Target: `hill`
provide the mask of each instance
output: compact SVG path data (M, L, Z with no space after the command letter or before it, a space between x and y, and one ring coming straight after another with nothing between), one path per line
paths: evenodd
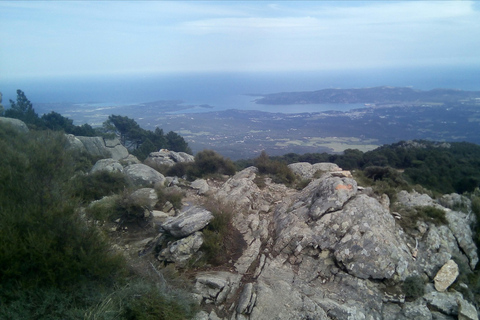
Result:
M404 104L418 103L422 103L426 104L431 103L449 103L462 101L476 101L480 100L480 91L468 91L448 89L436 89L427 91L417 90L406 87L394 87L382 86L381 87L350 89L324 89L315 91L301 92L287 92L268 94L255 101L259 104L283 105L296 104L330 104L341 103L345 104L352 103L385 104L406 103Z

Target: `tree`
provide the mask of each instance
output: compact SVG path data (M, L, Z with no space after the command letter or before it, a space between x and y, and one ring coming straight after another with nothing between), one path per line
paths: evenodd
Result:
M184 139L183 137L172 131L170 131L166 136L167 144L167 148L173 151L180 152L192 153L190 148L189 148L188 144Z
M134 150L138 148L140 144L144 141L145 134L145 130L142 129L135 120L130 118L126 116L114 115L110 115L108 120L104 122L103 126L106 133L111 133L120 139L120 141L126 148L130 150Z
M17 97L16 102L10 99L11 108L5 111L5 117L15 118L23 121L27 124L34 127L41 126L41 121L37 113L34 111L32 103L29 101L23 91L17 89Z

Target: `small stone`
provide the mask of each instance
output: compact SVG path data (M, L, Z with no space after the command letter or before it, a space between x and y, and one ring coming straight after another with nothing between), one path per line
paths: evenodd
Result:
M448 262L444 264L440 270L438 272L434 279L435 285L435 289L440 292L442 292L446 290L456 279L459 274L458 266L453 260L449 260Z

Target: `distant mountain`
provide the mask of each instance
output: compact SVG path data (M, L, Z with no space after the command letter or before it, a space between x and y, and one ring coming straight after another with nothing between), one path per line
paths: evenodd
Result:
M451 89L437 89L426 91L417 90L406 87L394 87L382 86L378 87L353 89L324 89L315 91L297 92L287 92L268 94L255 101L258 104L280 105L293 104L307 104L364 103L385 104L405 102L428 103L434 103L457 102L461 100L473 101L480 100L480 91L467 91Z

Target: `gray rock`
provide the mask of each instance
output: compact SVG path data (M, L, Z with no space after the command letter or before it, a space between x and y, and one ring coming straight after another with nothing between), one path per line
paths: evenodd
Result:
M28 126L22 121L17 119L11 118L0 117L0 125L9 125L13 128L21 132L29 132Z
M475 306L468 302L464 300L458 300L459 308L458 319L461 320L478 320L478 314L476 309Z
M90 172L93 173L101 171L112 172L118 172L123 173L123 166L117 160L110 158L108 159L104 159L98 160L92 168Z
M156 191L152 188L142 188L135 191L128 196L128 199L129 203L138 206L142 207L149 210L152 210L155 206L158 201L158 196Z
M424 301L420 300L418 300L414 302L408 302L404 304L403 309L403 314L405 315L406 319L425 320L432 320L432 315L430 311Z
M143 186L162 185L165 181L165 177L161 174L150 167L143 164L134 164L128 166L124 168L124 172L127 178L133 185L138 186Z
M210 303L221 304L227 299L235 295L238 289L241 277L242 276L231 273L218 271L220 272L206 272L197 274L195 285L195 292L201 295L206 303Z
M197 190L198 194L202 195L206 194L209 190L209 186L206 180L202 179L198 179L194 181L193 181L190 186L195 190Z
M168 219L162 226L166 231L176 237L185 237L191 234L204 228L213 218L212 213L206 209L194 206L179 214L178 216Z
M459 308L458 307L458 301L463 299L462 295L458 292L441 292L433 291L424 295L423 298L427 303L435 308L444 314L452 316L457 316Z
M457 241L459 246L469 259L471 269L473 270L478 262L479 259L478 256L477 248L473 240L473 235L470 227L470 223L467 219L467 214L462 212L447 210L446 214L445 216L448 222L449 227L455 237Z
M401 190L397 195L397 202L408 207L427 206L434 206L435 202L431 199L431 197L425 194L421 194L415 191L413 191L410 193L404 190Z
M161 151L150 153L146 160L145 158L144 163L152 167L156 168L164 166L172 166L176 163L183 162L187 163L190 162L194 162L194 158L193 156L183 152L177 152L171 151L164 149L159 150Z
M294 163L287 166L292 170L293 173L302 179L306 179L306 180L314 178L317 171L322 172L328 172L341 171L342 169L335 164L331 163L321 163L311 164L307 162L301 162L297 163Z
M256 299L256 295L254 291L253 284L251 283L247 283L244 287L239 299L237 306L236 311L239 314L249 314L253 308L255 304Z
M138 158L133 155L129 154L127 157L120 159L120 164L121 162L122 166L126 166L134 164L140 164L141 162Z
M161 261L171 262L175 263L178 267L185 267L188 261L192 258L194 254L198 252L203 243L203 236L201 232L195 232L189 236L173 242L169 244L167 248L164 249L159 253L158 258Z
M112 158L118 160L125 158L129 155L128 150L122 145L118 139L106 140L101 137L92 137L74 136L68 133L67 138L69 144L69 148L78 149L76 150L84 151L92 155L97 157L108 158Z
M452 193L450 194L446 194L442 196L438 199L438 201L442 206L450 209L456 211L469 212L471 209L471 200L464 196L460 195L456 193Z
M309 211L309 215L314 219L319 219L323 214L341 209L345 203L357 193L357 184L355 180L347 178L331 177L321 181L314 194L312 201L312 205Z

